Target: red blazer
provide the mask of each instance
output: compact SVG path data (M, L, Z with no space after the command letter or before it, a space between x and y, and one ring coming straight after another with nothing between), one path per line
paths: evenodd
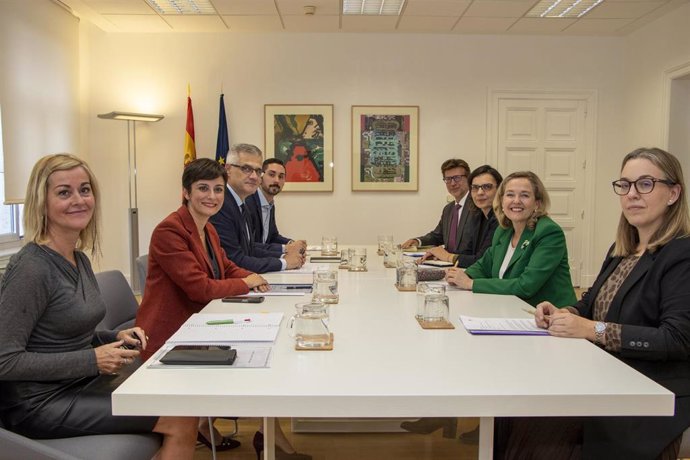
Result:
M137 314L136 325L142 327L149 338L147 349L142 352L142 358L147 359L158 350L173 333L194 313L198 312L211 300L228 296L246 294L249 290L241 278L249 276L253 272L240 268L230 261L221 247L218 235L214 227L209 223L204 226L220 269L220 279L214 279L210 260L201 242L195 223L186 206L181 206L178 210L170 214L154 229L151 239L148 256L148 268L143 300Z

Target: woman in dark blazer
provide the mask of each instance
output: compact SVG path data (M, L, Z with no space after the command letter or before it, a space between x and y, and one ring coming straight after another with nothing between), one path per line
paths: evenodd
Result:
M473 170L468 179L470 185L471 201L471 215L469 219L473 227L467 247L458 254L454 255L452 261L457 267L468 267L476 262L486 251L491 245L494 233L498 224L493 208L493 200L503 179L500 173L494 168L488 165L484 165Z
M535 317L537 325L547 329L552 336L586 338L676 394L675 415L671 417L606 417L586 419L581 423L566 422L570 427L567 431L579 433L571 439L582 438L582 459L632 459L677 458L683 431L690 425L690 221L680 162L672 155L659 149L636 149L624 158L620 179L613 182L614 192L619 195L622 212L615 241L592 288L572 307L557 310L549 301L538 304ZM516 450L511 442L519 432L533 432L532 427L521 426L524 420L509 430L504 451L509 454ZM524 441L518 449L524 452L527 443L537 455L550 447L543 438ZM558 421L550 420L550 425L559 430Z
M541 180L533 172L516 172L506 177L500 186L493 207L500 227L495 231L491 246L478 261L464 271L457 268L449 269L446 278L449 283L477 293L515 295L533 305L548 299L552 300L556 306L572 305L576 300L570 275L565 237L561 227L548 217L549 196Z

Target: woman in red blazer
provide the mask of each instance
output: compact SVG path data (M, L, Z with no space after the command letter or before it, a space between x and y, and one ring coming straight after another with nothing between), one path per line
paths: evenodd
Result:
M269 289L268 282L259 275L238 267L226 257L215 229L208 221L222 206L227 179L227 172L221 165L210 159L197 159L186 166L182 178L183 205L163 220L153 231L148 254L148 269L144 296L137 314L136 324L146 330L149 337L148 345L142 356L144 360L155 354L166 341L193 313L197 313L211 300L229 296L245 294L251 289L265 291ZM239 442L224 438L220 448L237 447Z

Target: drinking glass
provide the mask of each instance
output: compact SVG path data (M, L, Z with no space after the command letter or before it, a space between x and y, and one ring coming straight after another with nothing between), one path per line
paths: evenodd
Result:
M367 261L367 255L366 248L354 248L350 250L350 261L348 270L352 272L360 272L367 271L366 263Z
M417 285L417 306L416 315L415 315L417 319L424 319L425 309L425 303L427 295L445 295L446 291L446 287L444 284L427 282L418 282Z
M328 304L333 304L338 303L339 299L338 288L338 272L326 269L315 270L313 277L313 295L312 300L315 302L322 302Z
M393 235L378 235L378 249L377 254L380 255L384 255L385 253L386 247L393 246Z
M431 293L424 296L424 308L423 321L428 322L434 322L447 321L449 314L449 299L447 295Z
M322 239L322 250L321 254L324 256L333 256L338 255L338 248L337 237L333 236L323 236Z

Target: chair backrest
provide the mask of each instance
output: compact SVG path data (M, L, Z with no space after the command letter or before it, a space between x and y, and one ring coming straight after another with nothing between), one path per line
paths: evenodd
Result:
M135 320L138 307L138 303L131 289L124 276L120 271L113 270L97 273L96 277L102 297L106 305L106 315L97 328L98 329L120 330L133 327Z
M148 256L149 255L145 254L137 257L136 262L139 277L141 294L143 297L147 274L148 264Z

